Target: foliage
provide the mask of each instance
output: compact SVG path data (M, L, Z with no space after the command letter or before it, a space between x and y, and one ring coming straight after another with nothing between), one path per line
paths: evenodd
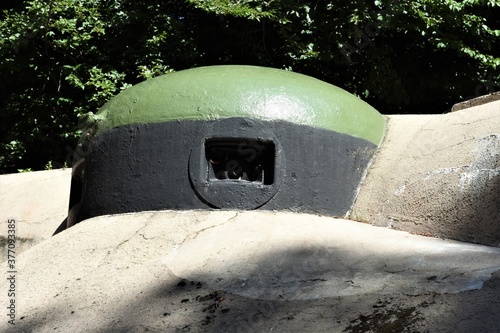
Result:
M24 8L4 12L0 25L0 71L2 75L0 109L1 136L0 141L0 170L6 172L30 167L39 170L50 160L59 161L54 165L59 167L71 160L71 152L80 133L76 127L78 116L90 111L94 112L104 103L123 89L141 80L171 71L171 65L187 67L193 63L189 55L192 51L189 37L185 37L174 6L165 6L163 1L145 1L141 2L92 0L33 0L25 2Z
M500 0L426 0L404 1L389 0L317 1L195 0L30 0L4 2L0 22L0 72L3 79L0 84L0 172L13 172L20 169L42 170L49 160L54 168L71 161L71 153L79 133L76 127L78 116L97 109L110 98L131 85L152 77L191 67L218 64L245 64L275 67L304 73L337 85L363 98L384 113L441 113L455 102L499 89L500 69L500 20Z

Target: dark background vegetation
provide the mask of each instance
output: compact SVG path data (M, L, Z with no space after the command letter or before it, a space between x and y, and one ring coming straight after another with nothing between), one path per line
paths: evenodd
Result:
M384 0L319 1L189 0L3 0L0 7L0 173L61 167L71 163L71 153L79 135L77 125L79 116L88 112L96 112L101 105L127 87L158 75L193 67L221 64L242 64L274 67L303 73L339 86L363 99L385 114L432 113L446 113L454 103L500 89L500 0L426 0L406 1Z

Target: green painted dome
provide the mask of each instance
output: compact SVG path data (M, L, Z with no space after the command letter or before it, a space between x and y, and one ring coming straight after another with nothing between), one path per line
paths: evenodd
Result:
M109 129L128 124L155 123L182 120L210 120L237 117L245 117L267 121L280 120L327 129L365 139L377 145L381 143L385 130L385 118L370 105L342 89L311 77L278 69L239 65L203 67L180 71L151 79L126 89L103 106L96 115L85 115L83 119L84 127L94 127L94 134L98 134Z

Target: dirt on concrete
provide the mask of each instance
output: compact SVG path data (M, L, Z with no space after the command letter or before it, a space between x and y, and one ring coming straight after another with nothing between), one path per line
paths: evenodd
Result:
M500 328L500 256L487 256L500 249L456 243L458 255L462 245L476 253L468 260L466 255L451 256L447 261L460 263L458 276L486 269L491 271L482 283L474 284L465 291L448 293L444 290L426 291L417 285L435 286L448 283L446 275L458 271L450 266L424 266L446 254L446 250L432 242L450 243L353 222L303 214L273 212L197 211L166 211L105 216L85 221L23 252L17 259L15 325L10 325L5 317L0 323L0 332L292 332L498 332ZM343 290L308 288L309 284L329 282L345 284ZM381 289L370 285L386 277L397 277ZM350 273L351 282L333 273L346 272L345 267L358 267ZM372 260L361 266L356 251L367 254ZM402 271L369 265L380 260ZM378 251L359 239L379 240ZM407 245L413 241L422 250L406 253ZM481 258L486 258L484 268L469 268ZM277 276L273 266L294 273ZM303 252L313 245L318 248L336 250ZM174 267L175 257L185 260L183 267ZM361 279L364 265L373 274ZM2 279L0 290L7 290L6 280ZM382 236L391 233L392 245ZM241 257L238 251L247 249L247 257ZM415 287L408 286L404 281L414 281ZM400 257L391 251L400 247ZM337 255L344 258L343 262L332 258ZM335 238L345 242L333 243ZM261 287L252 289L252 283ZM282 293L270 292L279 289Z

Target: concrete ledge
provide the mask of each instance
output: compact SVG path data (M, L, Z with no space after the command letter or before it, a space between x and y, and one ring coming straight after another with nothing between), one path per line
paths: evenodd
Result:
M490 94L471 99L460 103L454 104L451 109L452 112L461 110L476 106L477 106L500 100L500 92L495 92Z

